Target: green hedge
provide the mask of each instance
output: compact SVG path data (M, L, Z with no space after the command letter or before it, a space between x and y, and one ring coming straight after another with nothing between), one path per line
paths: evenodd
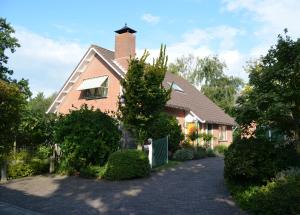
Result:
M86 178L101 178L104 172L105 168L106 167L98 166L93 166L89 165L91 166L84 167L80 169L80 176Z
M228 150L228 146L223 144L219 144L221 145L217 145L214 147L214 151L220 154L226 154L224 153Z
M261 186L249 186L247 187L230 185L229 187L232 193L234 198L242 209L246 210L252 214L265 215L293 215L300 214L300 171L299 169L296 171L285 171L277 177L265 185Z
M225 163L224 174L226 179L232 182L239 183L264 183L271 179L278 172L292 166L300 164L299 153L298 155L293 144L288 144L290 145L276 143L263 139L249 138L251 139L244 139L236 141L229 146L228 150L225 154Z
M173 158L175 160L181 161L192 160L194 157L194 153L193 149L184 148L179 150L178 150L174 153Z
M136 178L145 177L150 175L150 166L149 161L147 156L143 151L135 150L125 150L123 151L119 151L112 153L107 162L103 176L103 178L104 178L108 180L120 180Z

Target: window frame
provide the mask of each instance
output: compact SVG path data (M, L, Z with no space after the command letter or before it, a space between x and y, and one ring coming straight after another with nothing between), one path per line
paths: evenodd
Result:
M108 96L108 76L105 82L103 82L103 83L100 87L88 89L82 90L84 99L89 100L100 99L107 98ZM99 91L101 89L103 89L105 93L101 96L102 95L95 95L96 90L97 90L99 94ZM91 90L94 90L94 95L87 95L87 92L91 92Z
M227 141L227 126L225 125L220 125L219 128L219 141Z

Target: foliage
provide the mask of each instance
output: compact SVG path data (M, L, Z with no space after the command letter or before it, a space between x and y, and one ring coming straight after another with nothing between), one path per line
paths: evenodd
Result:
M30 99L28 103L28 106L30 110L36 113L45 114L45 113L54 100L56 96L56 93L54 93L48 97L44 97L46 96L41 92L39 92L35 97Z
M85 167L89 165L103 165L107 160L110 154L118 149L120 138L120 131L118 130L117 121L109 116L109 115L98 110L90 109L85 105L77 110L73 110L67 115L61 115L58 120L55 126L55 139L61 148L62 155L61 170L71 169L79 171L80 167Z
M232 193L234 198L238 203L240 207L248 211L253 214L273 215L290 214L300 214L300 173L299 169L297 170L290 170L279 173L281 177L277 177L265 185L259 186L248 186L244 187L231 185L229 187Z
M197 147L196 151L195 149L194 152L194 156L193 154L194 159L201 159L207 157L206 149L202 147Z
M165 52L165 47L161 47L160 54L158 58L152 64L148 64L145 62L149 54L147 51L140 59L134 58L130 60L128 71L125 77L121 82L123 93L121 100L120 98L119 108L122 121L127 129L131 130L135 135L140 143L151 136L148 130L153 123L164 109L166 104L170 97L171 89L165 89L162 85L167 69L166 62L167 64L167 58Z
M53 150L51 146L44 145L40 145L37 149L36 154L37 157L41 159L49 159L53 152Z
M80 170L80 176L86 178L101 178L104 173L105 167L103 166L94 166L90 165L86 167L82 167Z
M9 157L9 163L7 171L8 175L8 178L12 179L29 176L45 173L49 172L49 160L42 157L38 154L37 154L23 150L22 151L14 153L12 153Z
M5 21L7 20L0 17L0 65L0 80L3 80L8 81L9 79L8 75L12 75L13 71L8 68L4 65L8 63L8 56L6 56L6 50L8 50L12 53L14 53L16 49L16 48L20 47L20 46L17 39L16 38L12 36L15 32L11 25Z
M233 115L233 108L235 104L236 97L240 89L243 85L243 81L239 78L231 76L227 76L223 73L226 68L225 63L221 62L216 56L212 57L199 58L192 55L187 56L183 56L177 59L175 63L169 65L169 70L172 72L181 76L197 87L200 88L203 93L219 106L224 109L227 114Z
M226 154L224 153L228 150L228 146L223 144L219 144L221 145L217 145L214 147L214 151L220 154Z
M228 150L225 154L225 163L224 174L226 179L233 182L238 183L263 183L269 180L274 177L276 173L290 166L295 166L300 164L299 156L295 150L295 146L290 144L283 144L271 142L265 139L257 139L253 138L247 139L242 139L233 143L229 146Z
M25 105L26 101L24 96L21 92L16 84L4 82L5 81L0 80L0 114L1 118L0 125L0 155L7 155L11 151L15 138L20 121L21 115Z
M237 121L246 132L250 125L254 123L261 126L268 126L271 128L276 128L281 130L293 140L299 142L300 130L300 71L299 67L300 49L300 39L294 41L287 35L287 31L285 29L285 36L279 35L278 40L276 45L271 47L266 55L261 57L259 61L249 64L248 70L249 74L249 84L244 90L242 94L237 101L238 105L236 109Z
M216 156L214 150L210 148L206 148L206 153L207 157L215 157Z
M176 160L181 161L192 160L194 157L194 153L192 149L184 148L182 149L180 149L175 152L173 156L173 159Z
M150 173L150 166L149 161L147 156L143 151L135 150L126 150L124 151L119 151L115 152L109 157L103 177L106 179L111 180L122 180L135 178L144 177L148 176Z
M150 127L148 129L148 136L149 136L154 139L158 139L166 136L169 135L168 150L171 152L175 152L179 147L180 142L183 138L181 127L178 123L177 119L173 116L169 115L165 112L161 112L158 116L155 121L151 123Z

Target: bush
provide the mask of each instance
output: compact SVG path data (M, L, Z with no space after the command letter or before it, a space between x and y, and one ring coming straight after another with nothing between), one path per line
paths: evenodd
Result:
M168 135L169 135L168 150L173 153L179 148L180 141L183 139L182 130L181 132L181 127L178 123L177 119L173 116L171 116L164 112L163 112L159 114L159 116L153 122L149 128L148 129L148 136L154 139L156 139L164 137Z
M7 171L8 175L8 178L12 179L29 176L45 173L47 173L49 170L49 163L47 160L43 160L36 158L32 158L31 160L26 162L20 161L14 161L9 163Z
M207 158L208 157L215 157L216 156L214 152L211 148L207 148L206 151Z
M264 183L274 177L276 173L290 166L299 165L299 156L295 150L295 146L291 144L287 145L283 144L279 144L263 139L257 139L252 138L248 139L244 139L236 141L229 146L228 150L225 154L225 166L224 170L225 178L236 183Z
M93 166L89 165L89 166L80 169L80 176L86 178L101 178L104 172L105 168L106 167L97 166Z
M237 201L242 208L254 214L273 215L292 214L300 214L300 173L299 169L297 170L291 170L280 173L275 179L262 186L251 186L244 188L231 186L235 200Z
M136 178L145 177L149 175L150 173L150 166L149 161L147 156L143 151L135 150L126 150L124 151L119 151L115 152L110 156L106 165L105 170L103 176L105 179L112 180L120 180Z
M227 152L228 146L227 145L221 144L219 145L218 145L214 147L214 151L220 154L225 154L226 150Z
M89 109L86 105L77 110L72 111L67 115L61 116L55 126L55 139L61 148L62 156L62 161L60 170L70 172L69 170L74 170L79 171L81 167L86 167L89 165L104 165L110 154L118 149L121 135L117 125L117 121L105 113L103 113L99 110Z
M37 148L36 156L40 158L41 159L49 159L53 152L53 150L51 146L42 145Z
M178 150L174 153L173 158L175 160L181 161L192 160L194 157L194 153L192 149L182 149Z
M194 159L201 159L207 157L206 151L201 151L203 150L197 151L198 150L194 151L194 156L193 154Z

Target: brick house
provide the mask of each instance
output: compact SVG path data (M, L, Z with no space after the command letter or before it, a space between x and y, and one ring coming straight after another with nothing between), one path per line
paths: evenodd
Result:
M91 45L72 73L63 85L54 101L46 112L67 114L70 110L78 108L83 104L97 108L103 111L117 111L118 105L118 98L122 91L120 80L123 79L128 68L128 61L131 56L135 56L135 35L136 31L126 26L116 31L115 40L115 50L114 52L95 45ZM220 144L230 144L232 141L232 130L235 123L234 119L229 116L220 108L188 82L179 76L167 72L163 85L165 87L170 87L173 82L171 98L168 102L165 109L166 112L176 117L182 127L182 130L186 133L189 123L195 123L201 132L211 133L215 138L210 142L212 146Z

